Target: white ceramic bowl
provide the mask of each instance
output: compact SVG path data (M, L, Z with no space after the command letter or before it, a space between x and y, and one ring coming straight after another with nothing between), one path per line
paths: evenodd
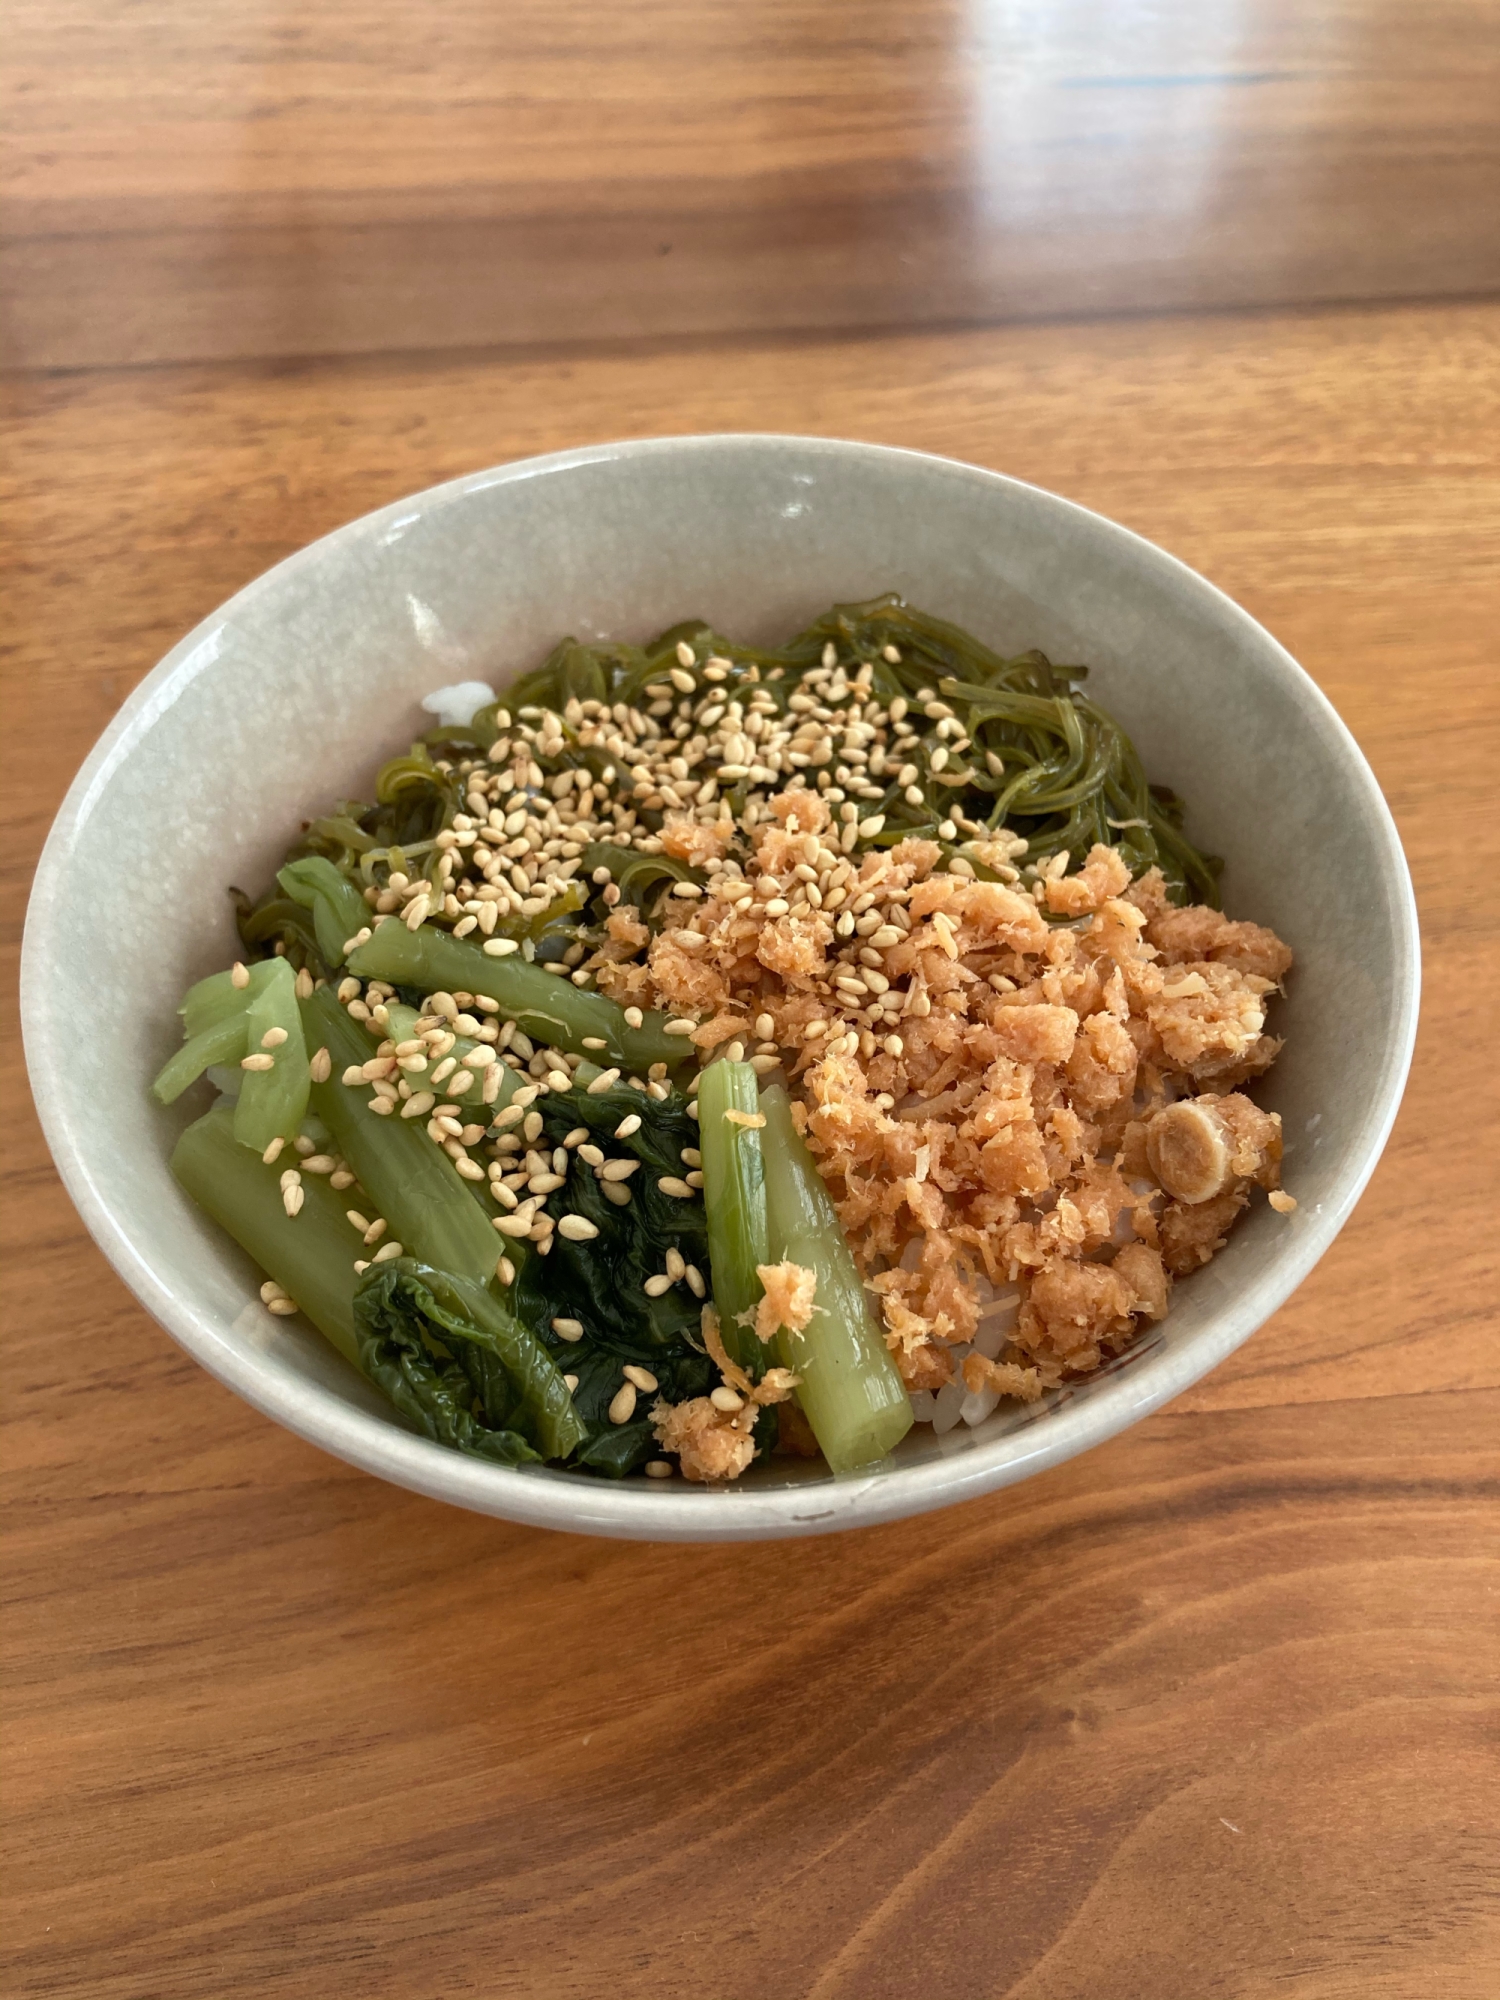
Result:
M1182 1391L1243 1342L1304 1278L1348 1216L1387 1138L1408 1068L1419 999L1418 935L1410 881L1392 821L1365 760L1318 688L1259 625L1195 573L1128 531L1050 494L970 466L871 445L771 436L712 436L613 444L512 464L430 490L341 528L250 585L179 643L129 698L81 770L52 828L29 907L22 972L26 1049L36 1100L59 1169L93 1236L147 1309L212 1373L272 1418L350 1462L434 1497L525 1523L630 1538L712 1540L815 1533L917 1513L1016 1481L1113 1435ZM1301 1204L1289 1220L1256 1203L1212 1265L1176 1287L1170 1316L1103 1375L1029 1409L1008 1408L939 1439L921 1426L880 1471L839 1481L778 1459L727 1491L495 1467L414 1436L311 1329L264 1314L248 1260L179 1191L166 1165L174 1134L201 1106L155 1107L145 1085L178 1039L174 1007L188 982L235 953L226 883L260 887L302 816L360 787L425 722L415 703L435 685L474 677L501 686L562 635L643 637L689 614L751 641L781 639L828 605L893 589L1005 648L1091 664L1091 688L1132 733L1151 776L1186 795L1192 838L1226 857L1225 906L1274 927L1298 953L1289 995L1273 1020L1288 1046L1256 1095L1285 1120L1285 1180Z

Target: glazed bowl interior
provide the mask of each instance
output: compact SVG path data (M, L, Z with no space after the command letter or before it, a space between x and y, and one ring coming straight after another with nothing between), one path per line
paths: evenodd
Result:
M1312 682L1258 625L1202 579L1132 534L1054 496L972 467L873 446L775 437L708 437L608 446L502 467L418 495L340 530L261 577L181 642L132 696L79 775L51 834L29 910L23 977L27 1051L36 1097L59 1168L93 1235L150 1311L208 1369L268 1414L342 1457L426 1493L500 1516L583 1532L694 1539L809 1533L918 1511L1006 1483L1107 1437L1189 1385L1245 1339L1304 1277L1344 1221L1384 1144L1410 1058L1419 980L1410 881L1391 820L1360 752ZM750 642L779 641L829 605L890 590L973 630L993 646L1089 663L1091 690L1131 731L1151 777L1185 795L1192 839L1225 858L1225 907L1271 926L1295 947L1298 965L1271 1021L1287 1047L1255 1094L1284 1119L1290 1219L1256 1202L1212 1265L1176 1287L1170 1315L1107 1372L1028 1409L1003 1406L976 1429L916 1429L880 1471L839 1481L798 1462L772 1461L727 1491L492 1467L417 1438L309 1327L264 1313L249 1262L178 1190L166 1163L176 1132L203 1108L197 1091L166 1113L144 1086L177 1041L175 1007L185 985L236 954L227 885L260 889L304 816L367 786L377 765L427 723L417 701L438 684L472 678L503 687L562 636L642 638L689 614Z

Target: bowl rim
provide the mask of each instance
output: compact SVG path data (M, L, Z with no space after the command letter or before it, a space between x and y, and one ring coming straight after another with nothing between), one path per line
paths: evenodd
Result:
M859 440L766 432L716 432L605 442L504 462L401 497L322 535L251 580L181 638L131 692L82 764L57 811L38 864L26 914L19 979L24 996L48 950L52 910L75 843L111 778L181 693L219 654L219 636L232 615L345 544L361 542L408 516L489 488L597 465L729 448L772 456L786 451L934 469L998 492L1040 499L1183 581L1289 682L1310 725L1319 728L1361 792L1382 857L1397 935L1395 1019L1367 1105L1361 1146L1333 1194L1296 1234L1272 1269L1181 1350L1162 1350L1017 1430L928 1463L763 1489L594 1481L554 1469L494 1467L446 1449L344 1401L330 1388L286 1380L251 1351L231 1345L219 1323L171 1285L122 1229L91 1169L86 1133L68 1116L61 1090L61 1045L40 1016L22 1006L23 1043L38 1116L60 1176L93 1239L136 1297L184 1350L261 1413L348 1463L424 1495L524 1525L615 1538L666 1541L729 1541L819 1534L903 1518L996 1490L1070 1459L1148 1415L1210 1372L1283 1304L1332 1243L1367 1185L1394 1123L1412 1058L1420 1000L1420 942L1414 889L1394 820L1368 762L1331 702L1286 649L1223 590L1145 537L1047 489L959 459Z

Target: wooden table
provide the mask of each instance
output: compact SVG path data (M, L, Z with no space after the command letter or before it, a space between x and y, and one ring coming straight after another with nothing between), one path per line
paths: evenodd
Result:
M269 563L356 513L482 463L617 434L765 427L868 437L971 458L1061 491L1162 542L1240 599L1305 661L1367 750L1403 829L1425 922L1427 999L1416 1068L1391 1148L1354 1220L1310 1282L1246 1349L1169 1409L1077 1463L946 1514L814 1543L703 1551L555 1538L448 1511L348 1470L253 1415L189 1362L123 1292L60 1192L12 1062L6 1148L6 1994L152 2000L222 1996L670 1996L670 2000L1209 2000L1491 2000L1500 1989L1494 1729L1497 1713L1495 806L1500 497L1500 10L1492 0L1174 0L1153 10L955 0L510 0L132 7L95 0L12 0L9 45L6 937L14 953L31 864L68 778L130 688L176 636Z

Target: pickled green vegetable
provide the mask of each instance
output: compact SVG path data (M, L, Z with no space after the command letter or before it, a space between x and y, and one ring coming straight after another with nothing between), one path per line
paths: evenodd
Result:
M777 1085L761 1093L760 1106L768 1121L763 1134L771 1262L790 1261L814 1272L817 1280L814 1313L803 1332L777 1335L778 1359L801 1377L796 1396L833 1471L854 1471L879 1461L899 1442L913 1422L908 1395L871 1308L831 1198L794 1123L787 1093Z

